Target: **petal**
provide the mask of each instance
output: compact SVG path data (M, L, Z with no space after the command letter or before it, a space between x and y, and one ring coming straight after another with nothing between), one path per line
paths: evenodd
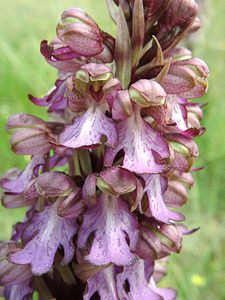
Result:
M10 263L7 259L9 253L13 251L17 251L20 250L20 249L15 242L11 241L12 242L1 242L0 245L0 271L1 269L0 276L0 285L1 285L5 286L18 284L31 278L32 274L29 266L27 265L23 265L23 266Z
M112 105L112 116L114 120L119 121L117 120L122 120L132 115L133 111L132 106L132 102L129 95L128 90L120 90L122 91L118 91L118 92L116 95Z
M102 89L105 97L111 109L112 107L114 102L116 98L116 95L118 91L122 90L122 86L120 81L116 78L112 78L104 85Z
M30 286L30 280L26 280L18 284L10 286L5 287L4 294L6 300L27 300L31 300L32 298L33 290Z
M159 258L162 249L161 242L156 232L154 232L147 227L148 226L141 225L138 245L135 251L135 252L139 258L147 260L155 260ZM149 223L151 224L149 220L148 225Z
M45 154L51 150L52 146L49 142L50 139L48 133L42 130L34 128L32 129L28 128L30 129L22 129L19 131L15 132L12 136L10 141L11 145L11 149L17 154L24 155L32 155Z
M43 155L35 155L25 169L16 176L12 177L13 176L7 174L1 178L0 182L0 186L9 192L14 193L19 193L23 192L24 189L30 180L38 173L38 168L39 170L40 166L45 164L45 160Z
M144 192L146 192L148 197L149 203L149 208L152 215L156 220L169 224L171 220L176 221L180 221L184 220L184 216L182 214L175 212L169 210L166 206L164 202L163 196L163 192L162 183L160 179L162 177L159 175L142 175L145 181L145 187Z
M8 193L6 191L2 197L1 202L2 200L2 205L7 208L19 208L24 207L28 205L23 197L23 195L22 193L18 194Z
M151 289L156 293L161 296L163 300L175 300L177 295L176 291L174 289L168 288L160 288L156 287L156 286L153 279L151 281Z
M90 253L85 258L90 262L97 265L109 264L111 261L117 265L124 265L129 264L133 261L135 257L130 251L135 248L138 240L137 222L134 216L130 213L126 203L121 198L115 198L102 194L99 198L96 205L94 207L88 208L84 216L84 221L79 232L78 245L81 249L84 247L91 233L96 233L92 244ZM129 242L127 241L127 237L129 238Z
M101 144L102 137L105 136L107 137L107 141L108 142L104 143L110 147L114 147L117 143L117 131L115 126L113 120L105 116L100 107L95 107L91 106L86 113L79 117L75 118L73 125L67 126L65 130L60 134L59 139L59 144L66 147L71 148L77 148L95 146Z
M106 166L111 166L118 152L123 149L124 153L123 167L133 172L138 173L158 173L165 169L165 165L163 161L167 160L169 158L169 154L168 145L158 132L151 128L151 126L141 118L140 113L139 113L117 123L117 127L119 135L119 139L118 146L114 149L107 149L104 160ZM157 159L159 162L158 164Z
M57 80L55 83L55 87L49 91L47 95L42 98L38 98L31 95L28 95L29 99L35 104L39 106L48 106L57 103L61 102L63 100L66 90L65 80Z
M88 300L92 299L92 295L98 292L99 295L101 299L108 300L118 300L120 299L117 294L117 292L115 280L115 274L114 269L113 267L109 267L104 270L96 274L87 281L88 285L87 287L87 291L84 295L83 300Z
M186 111L187 110L183 111L182 107L179 102L179 98L175 95L168 95L166 99L168 102L170 106L171 112L171 118L172 122L175 122L177 126L181 131L185 131L188 127L187 126L187 115Z
M103 64L90 63L83 65L81 68L81 70L83 70L87 71L90 75L90 81L99 80L99 76L101 79L102 77L103 76L109 73L112 73L112 69L109 67Z
M95 27L93 26L97 26L95 22L93 20L86 12L81 9L77 8L69 8L63 12L61 16L61 20L65 20L69 18L74 18L75 20L77 19L86 24Z
M57 212L58 208L58 202L56 202L52 205L46 206L44 210L40 212L36 212L25 229L25 233L27 242L24 248L11 254L9 258L12 263L24 265L25 264L31 264L32 273L36 275L41 275L49 271L53 263L55 254L59 246L62 245L64 252L64 257L62 263L67 264L72 260L74 253L74 247L72 243L72 238L75 234L77 230L76 220L67 220L58 216Z
M151 286L148 286L148 283L145 277L145 268L144 261L139 259L135 262L135 263L129 266L124 267L124 268L123 272L117 275L117 286L119 295L119 299L130 300L130 299L135 300L140 300L138 299L147 300L162 300L164 299L152 290ZM128 293L125 289L126 283L130 284L129 285L129 290Z
M15 131L22 128L37 128L41 129L46 130L46 126L44 121L32 115L23 113L19 113L21 114L17 114L13 115L8 119L6 127L6 130L11 132L12 130L13 132Z

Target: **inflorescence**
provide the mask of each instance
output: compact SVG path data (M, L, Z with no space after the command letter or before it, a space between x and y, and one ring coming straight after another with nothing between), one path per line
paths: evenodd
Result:
M184 215L174 209L180 208L187 201L189 188L193 185L192 166L198 155L198 150L194 138L205 132L200 123L202 116L202 105L190 100L203 96L207 89L208 68L202 60L192 57L192 53L184 47L177 48L177 44L200 27L200 22L197 17L198 7L194 0L107 0L110 15L116 25L116 38L101 30L92 18L80 9L72 8L63 12L61 22L57 27L57 37L51 42L41 41L41 53L49 64L58 70L58 76L55 85L45 97L39 98L29 95L29 99L36 105L48 107L49 121L45 121L32 115L24 113L14 115L8 119L7 129L11 136L11 148L16 154L32 156L25 170L12 169L1 178L0 185L3 190L2 203L7 208L28 207L24 221L15 224L10 242L0 242L0 277L1 293L9 300L20 300L31 299L34 291L38 292L39 299L46 299L159 300L171 300L177 297L174 289L157 287L158 281L166 274L166 258L173 252L180 253L183 236L192 232L179 222L184 221Z

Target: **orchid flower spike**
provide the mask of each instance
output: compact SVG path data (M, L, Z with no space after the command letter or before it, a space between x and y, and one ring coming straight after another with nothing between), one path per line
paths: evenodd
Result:
M10 241L0 242L0 293L8 300L31 300L35 291L40 299L128 300L174 300L177 294L174 289L157 287L157 283L165 273L165 259L172 253L181 252L183 236L196 230L189 231L181 222L186 218L179 210L188 201L188 190L193 184L192 167L199 154L194 138L205 132L201 125L202 105L195 102L195 98L203 96L207 90L208 68L202 60L193 57L188 49L177 47L180 41L199 28L198 7L194 0L107 0L109 12L116 26L116 37L112 36L101 29L89 15L80 9L72 8L64 11L56 30L57 35L50 43L45 40L41 42L41 53L49 64L58 70L58 76L52 89L42 98L29 95L29 99L36 105L48 108L49 122L25 113L16 114L10 117L6 126L11 138L11 148L17 155L30 155L30 161L24 170L11 169L0 180L2 191L2 204L7 208L27 207L23 222L15 223Z

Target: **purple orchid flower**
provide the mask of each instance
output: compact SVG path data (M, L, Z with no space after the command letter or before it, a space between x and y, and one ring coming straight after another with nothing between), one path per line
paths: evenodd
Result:
M9 118L6 128L11 135L11 149L19 155L31 155L31 160L23 171L12 169L1 178L2 204L7 208L27 207L25 219L14 226L11 241L0 243L0 294L8 300L30 300L34 291L38 293L39 299L75 299L138 300L142 299L171 300L176 299L176 292L169 288L158 288L157 283L166 273L165 262L171 253L180 253L184 235L195 232L180 224L185 218L179 210L187 201L189 188L193 186L192 167L199 153L194 138L205 132L201 125L202 105L191 101L205 94L207 90L208 68L202 60L193 57L188 49L176 47L179 41L199 28L197 15L198 7L194 0L152 0L107 0L109 11L117 29L116 38L104 32L90 16L80 9L72 8L63 12L60 23L57 27L57 35L50 44L45 40L41 42L41 53L49 64L58 70L58 77L53 88L42 99L29 95L29 99L37 106L47 107L51 122L26 114L16 114Z

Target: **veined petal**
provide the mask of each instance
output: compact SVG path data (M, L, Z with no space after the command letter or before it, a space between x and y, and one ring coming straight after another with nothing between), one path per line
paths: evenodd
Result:
M23 113L18 113L20 114L15 114L10 117L7 122L6 129L9 132L15 132L21 129L26 129L33 128L46 130L46 126L44 121L39 118L29 114Z
M97 197L96 192L96 186L97 174L95 173L91 173L93 174L88 175L85 180L82 190L82 197L85 203L91 205L93 205L96 201Z
M24 248L11 254L9 258L12 263L23 265L26 264L31 264L32 273L36 275L41 275L49 271L53 263L55 254L59 246L62 245L64 252L64 257L62 263L65 264L69 263L72 259L74 254L74 247L72 243L72 238L75 234L77 230L77 225L75 220L70 219L68 220L58 216L57 212L59 203L58 201L53 204L45 207L43 211L35 213L25 229L24 233L26 237L27 242Z
M107 141L105 144L110 147L115 147L117 143L117 132L116 127L112 119L106 117L104 113L101 108L102 107L97 107L91 106L86 113L79 117L75 118L73 126L67 126L65 130L60 134L59 139L59 144L66 147L71 148L77 148L94 146L98 145L102 143L102 137L105 136L107 137Z
M155 175L142 175L145 181L145 187L144 192L146 192L148 197L149 203L149 208L152 215L156 220L169 224L171 220L176 221L180 221L184 220L184 216L182 214L175 212L169 210L164 203L163 194L162 182L160 180L161 176L157 174Z
M102 194L97 201L96 205L87 209L86 213L84 215L84 221L79 232L78 243L78 247L81 248L85 247L87 240L92 233L96 233L95 234L89 255L84 258L96 265L103 265L111 262L117 265L126 265L131 263L136 258L131 252L136 246L138 239L138 235L137 222L134 216L130 212L127 205L124 200L106 195ZM127 239L127 238L129 238L129 243Z
M103 51L103 38L100 30L97 25L84 11L74 8L65 11L62 15L62 19L63 23L58 25L57 30L57 34L59 39L61 40L73 50L83 56L91 56L99 54ZM69 18L74 18L74 22L71 23L66 21Z
M95 292L99 292L98 293L101 299L108 300L119 300L120 298L118 297L115 278L115 273L113 265L97 273L93 276L86 282L88 283L86 292L84 295L84 300L90 300Z
M52 131L53 128L50 129L50 125L51 123L47 123L40 119L36 117L29 114L25 114L21 113L22 114L16 114L10 117L7 123L6 129L12 134L10 142L11 142L11 147L14 152L18 154L29 155L35 155L46 154L53 146L49 143L50 139L54 140L54 135ZM55 125L52 122L52 127Z
M123 167L133 172L138 173L158 173L165 169L165 162L169 157L169 153L168 146L166 142L160 135L158 132L151 128L151 126L141 118L139 111L137 113L128 118L117 123L117 127L119 136L119 140L118 145L115 149L107 149L104 160L106 166L111 166L118 152L123 149L124 153Z
M154 292L150 284L150 286L149 286L145 276L145 265L143 260L138 259L135 263L129 266L125 266L123 272L117 275L117 286L119 294L119 299L130 300L130 299L135 300L140 300L138 299L147 300L163 300L163 298L158 294ZM129 285L129 290L128 293L125 289L126 283L130 284Z
M19 283L11 286L6 286L4 290L4 296L6 300L16 300L14 299L23 300L32 300L32 295L34 290L30 287L31 282L29 281L31 280L26 280L24 281Z
M31 278L32 274L29 266L27 265L23 265L23 266L10 263L7 259L9 253L13 251L17 251L21 249L20 248L15 242L11 241L9 242L1 242L0 245L0 271L1 269L0 276L0 285L2 286L15 285L27 280Z
M129 95L128 90L120 90L122 91L118 91L118 92L116 95L112 105L112 115L113 119L117 121L125 119L130 116L132 115L133 111L132 106L132 102Z

